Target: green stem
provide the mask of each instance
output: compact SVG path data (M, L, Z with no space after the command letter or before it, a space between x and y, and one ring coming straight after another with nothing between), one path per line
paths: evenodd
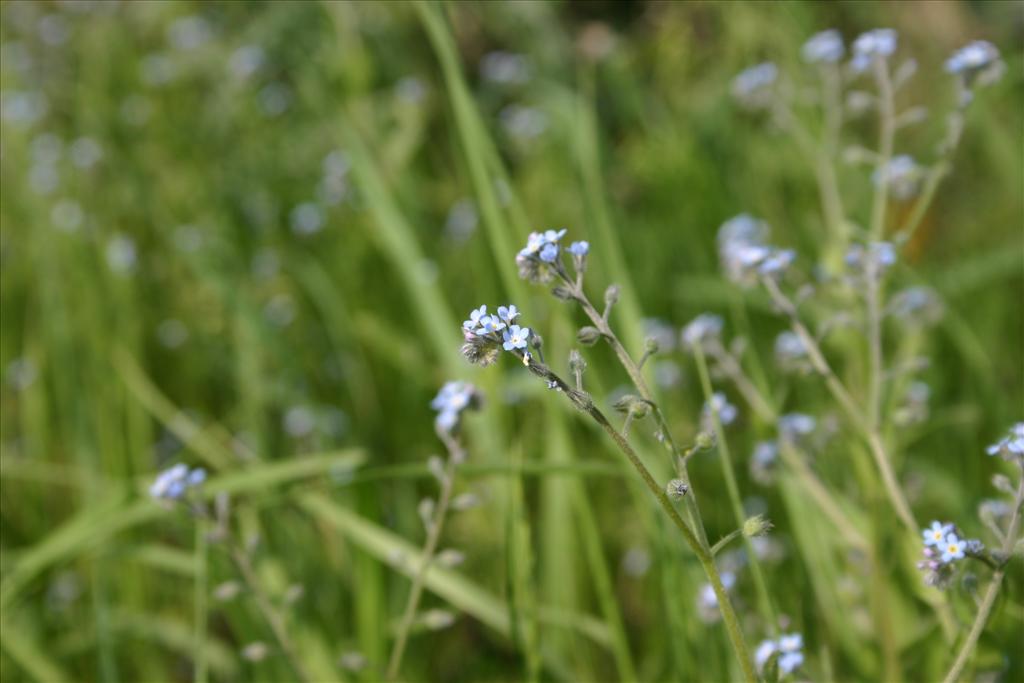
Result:
M720 419L716 411L710 408L713 395L713 390L705 358L700 344L695 344L694 351L698 373L716 437L723 475L737 527L742 529L746 520L731 458L731 454ZM777 622L774 609L760 563L749 537L744 535L744 541L763 617L773 633L777 627Z
M1024 502L1024 470L1020 479L1012 517L1006 534L1003 541L1002 551L1007 556L1007 560L994 573L981 603L977 614L966 639L961 647L953 664L944 679L944 683L954 683L959 680L961 674L976 646L978 640L986 624L1006 573L1006 569L1020 529L1021 521L1021 509Z
M745 681L753 683L757 679L738 618L733 608L709 549L682 518L669 498L623 435L615 429L587 394L574 389L542 363L531 361L527 365L531 372L544 379L566 395L575 407L588 414L611 438L636 470L647 487L655 497L662 508L682 534L684 540L696 556L712 586L735 655L739 661Z
M195 571L194 602L195 621L194 626L194 683L205 683L208 675L206 652L208 601L208 573L207 569L208 543L207 537L208 525L204 518L196 519L195 531L194 567Z
M434 558L443 528L452 494L456 463L464 460L464 452L456 440L442 429L438 429L438 433L448 450L449 455L441 485L441 491L420 558L420 563L415 575L403 615L400 622L385 676L387 680L394 681L397 676L422 593L427 572Z

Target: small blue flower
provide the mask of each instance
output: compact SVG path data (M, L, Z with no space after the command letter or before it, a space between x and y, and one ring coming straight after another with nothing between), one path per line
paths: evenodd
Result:
M191 470L184 464L179 463L159 473L149 488L149 493L152 498L163 501L175 501L181 499L190 488L197 487L205 481L206 473L201 467Z
M766 640L761 642L755 652L755 663L758 669L762 670L772 656L778 652L777 664L780 674L787 675L799 668L804 662L802 634L797 633L783 635L777 640Z
M463 328L472 332L475 332L478 328L483 317L486 316L487 306L483 304L482 306L474 310L470 314L470 318L463 323Z
M1005 459L1018 458L1024 457L1024 422L1018 422L1010 429L1008 434L999 441L989 446L986 450L989 456L999 455Z
M554 263L558 257L559 249L556 243L549 242L540 250L540 259L548 263Z
M549 230L545 231L544 235L544 239L547 243L552 244L556 244L567 233L567 229L562 229L558 230Z
M589 243L586 241L576 241L569 246L568 251L573 255L581 258L587 255L589 251Z
M705 403L704 410L705 422L709 419L712 413L717 414L720 422L722 426L726 426L734 422L738 414L737 408L729 402L725 394L721 392L715 392L712 396L710 401Z
M747 69L743 71L735 77L732 83L732 94L742 104L752 109L758 109L767 106L771 101L773 93L773 88L778 76L778 69L774 63L766 62Z
M810 63L836 63L844 56L844 46L840 33L834 29L830 29L815 34L806 41L802 49L803 60Z
M528 339L530 335L530 328L522 328L518 325L511 325L503 334L503 348L507 351L512 351L518 349L526 349L528 344Z
M937 547L941 546L947 535L953 532L953 524L943 524L938 521L933 521L930 527L926 529L922 532L924 546L930 546Z
M722 317L709 313L702 313L683 328L681 338L684 346L692 349L699 345L703 348L706 344L719 338L724 324Z
M940 548L942 552L941 557L943 563L948 563L958 559L962 559L965 556L963 543L954 533L949 533Z
M883 59L891 55L895 52L897 44L897 32L892 29L876 29L860 34L853 44L854 55L850 63L851 69L855 72L864 72L875 58Z
M762 259L757 267L759 273L766 276L773 276L782 274L792 263L795 259L795 251L788 249L774 249L769 251L766 257Z
M498 309L498 315L500 319L507 323L512 323L521 314L513 303L508 306L500 306Z
M477 331L480 334L484 334L497 333L506 327L506 324L497 316L485 316L480 319L480 326Z
M982 40L972 42L956 51L945 63L945 70L952 74L963 74L969 76L980 73L994 67L1001 76L1002 64L999 51L992 43Z
M481 401L481 395L474 385L461 381L449 381L444 384L431 402L431 408L439 412L435 422L438 427L446 431L451 431L457 424L464 410L477 408Z
M801 437L807 436L814 432L816 425L816 420L811 416L800 413L790 413L780 417L778 421L778 428L781 438L792 442L797 440Z

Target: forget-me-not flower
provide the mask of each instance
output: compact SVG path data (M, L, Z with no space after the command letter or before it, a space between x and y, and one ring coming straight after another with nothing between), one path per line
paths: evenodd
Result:
M1024 422L1019 422L1013 425L1006 436L988 447L986 451L990 456L997 455L1007 460L1015 458L1024 458Z
M487 308L486 304L470 312L470 318L463 323L463 328L472 332L475 332L479 327L481 323L481 319L486 316Z
M835 63L842 59L844 52L843 40L839 32L833 28L815 34L805 42L802 48L802 55L805 62L812 63Z
M518 325L511 325L503 334L503 348L507 351L513 351L517 349L526 349L528 345L528 341L530 334L530 328L522 328Z
M539 255L541 260L551 264L557 259L559 251L557 244L549 242L542 248Z
M500 306L497 310L499 318L503 321L510 324L521 314L513 303L508 306Z
M582 258L589 253L589 243L586 241L574 241L568 248L568 252L575 256Z
M957 559L961 559L965 556L964 547L964 543L953 533L949 533L940 547L942 562L947 563L951 562Z
M699 345L703 350L711 341L717 341L723 328L723 319L719 316L709 313L702 313L684 327L681 333L681 341L685 347L692 349Z
M897 44L897 32L892 29L883 28L868 31L857 37L852 46L854 55L850 63L851 69L856 73L862 72L868 68L875 58L883 59L891 55L895 52Z
M974 84L987 85L999 79L1005 70L1005 64L1002 60L998 49L988 41L980 40L972 42L956 51L947 61L945 65L946 71L952 74L962 76L969 87Z
M732 92L735 98L742 104L752 109L764 108L770 104L774 93L774 85L778 77L778 68L774 63L766 62L749 68L743 71L735 77L732 83Z
M149 495L155 499L165 501L175 501L181 499L189 489L196 487L203 483L206 478L206 471L202 468L189 469L187 465L179 463L159 473L149 488Z
M953 532L953 525L949 523L943 524L938 521L933 521L930 527L922 531L923 541L925 546L939 547L943 543L947 536Z

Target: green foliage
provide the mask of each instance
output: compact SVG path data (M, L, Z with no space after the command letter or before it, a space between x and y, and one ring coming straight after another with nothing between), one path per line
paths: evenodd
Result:
M820 382L777 380L770 367L773 339L785 326L763 295L745 297L720 277L714 241L720 222L746 210L773 224L773 239L814 259L823 220L812 173L788 137L734 106L728 87L737 71L768 58L800 74L799 47L812 32L835 26L848 38L881 24L900 30L900 54L920 61L904 98L931 106L928 120L900 135L899 149L929 162L955 94L940 66L950 51L977 37L1001 47L1009 70L970 110L964 140L909 249L901 283L931 283L943 296L947 314L930 335L897 339L900 356L927 355L933 417L896 435L898 469L919 520L954 519L973 537L985 533L975 511L1000 465L983 448L1024 415L1023 309L1020 7L1010 3L232 3L3 3L0 9L2 119L0 231L0 680L193 680L280 681L294 676L250 594L216 600L215 589L238 575L217 540L198 543L193 519L149 501L144 492L156 471L178 460L210 469L203 501L230 494L239 538L252 543L256 575L285 618L300 658L316 680L379 680L424 534L415 508L434 489L424 462L439 450L428 402L443 381L457 377L479 384L488 402L465 426L470 462L459 470L459 488L480 495L482 507L452 514L443 543L467 554L465 565L428 570L423 607L457 611L454 627L412 634L402 680L732 680L740 675L723 628L698 617L702 570L601 433L508 358L482 372L459 357L459 320L480 303L514 301L543 330L547 360L562 368L584 316L516 277L514 255L530 230L563 226L592 245L587 289L595 301L612 281L623 288L612 320L630 353L642 355L645 317L660 317L677 328L700 312L715 311L748 340L752 374L778 404L839 414ZM953 590L946 622L930 610L938 598L905 569L912 560L866 450L853 440L831 444L814 466L871 550L851 549L805 492L798 470L765 488L748 476L748 453L774 429L747 411L729 434L733 473L707 451L693 456L690 471L712 543L733 531L746 506L769 517L784 555L759 567L772 601L743 573L734 592L750 644L770 635L756 614L774 611L806 639L807 677L814 680L937 680L950 667L951 633L965 633L975 613L973 596ZM1016 561L966 675L1021 680L1021 569ZM654 355L644 371L671 360L682 378L658 397L680 442L696 438L704 395L697 368L684 354ZM599 401L630 381L602 343L584 351L587 388ZM502 87L481 77L477 64L494 49L527 55L530 80ZM850 166L839 174L851 219L868 223L871 171ZM661 482L675 476L647 421L632 427L641 457ZM516 136L501 122L515 103L543 114L539 136ZM848 143L873 144L873 124L855 121ZM272 647L262 662L240 656L255 641ZM459 228L459 200L476 207ZM836 342L837 353L859 343L853 335Z

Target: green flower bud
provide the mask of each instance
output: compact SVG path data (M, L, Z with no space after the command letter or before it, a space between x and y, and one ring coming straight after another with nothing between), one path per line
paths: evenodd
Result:
M601 339L602 335L600 331L595 327L589 326L585 326L578 331L577 335L577 339L583 346L591 346L597 343Z

